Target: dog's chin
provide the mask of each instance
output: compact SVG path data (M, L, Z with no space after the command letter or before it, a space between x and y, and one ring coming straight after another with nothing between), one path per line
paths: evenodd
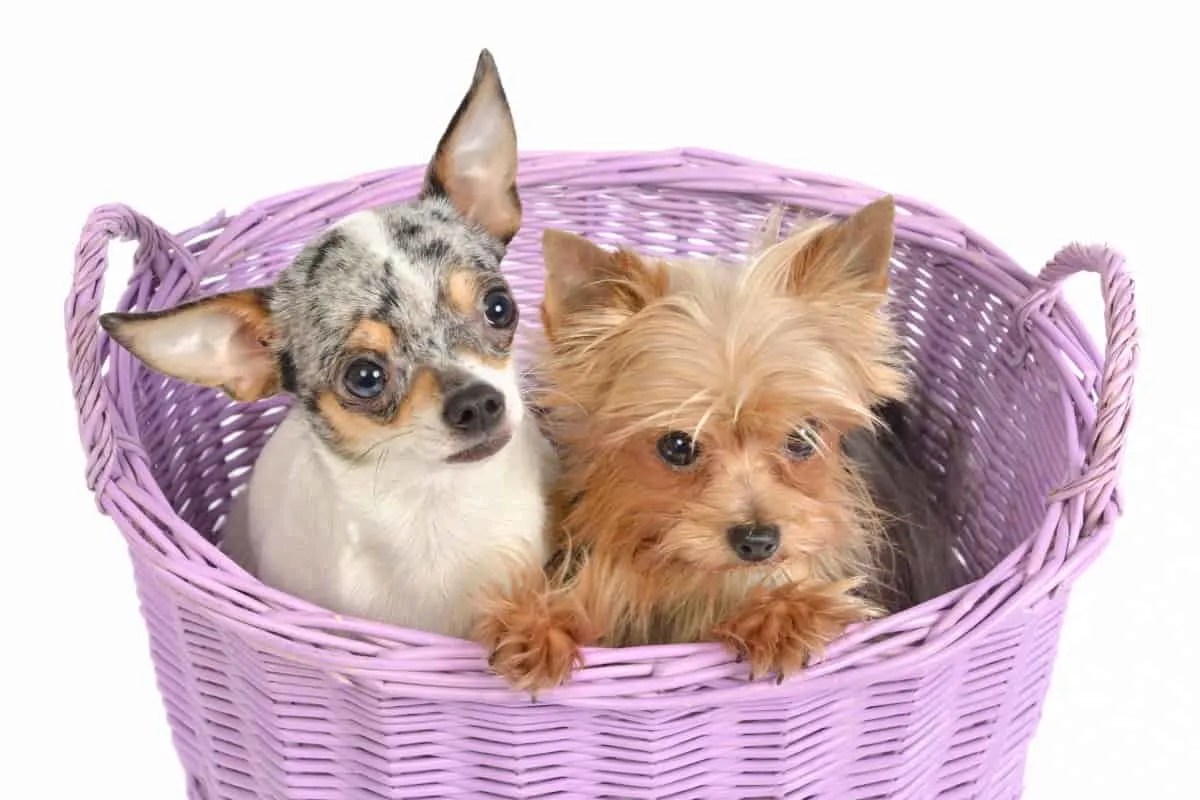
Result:
M445 462L451 464L468 464L481 462L499 453L512 440L512 431L506 428L499 431L480 442L454 453L446 458Z
M738 560L735 556L715 567L714 571L725 573L739 573L772 572L785 566L788 562L786 558L777 555L764 560L753 562Z

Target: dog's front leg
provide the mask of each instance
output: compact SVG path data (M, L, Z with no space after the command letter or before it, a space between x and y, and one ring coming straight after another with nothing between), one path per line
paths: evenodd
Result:
M536 698L538 692L559 686L567 680L574 669L582 664L580 648L596 641L595 630L578 595L578 587L553 586L542 570L531 570L518 576L509 587L495 589L485 594L476 631L476 638L489 650L492 669L516 689L529 692Z
M717 626L713 636L749 663L752 679L775 673L778 682L803 668L813 656L818 654L850 625L880 615L880 610L869 602L852 594L857 581L842 581L818 586L789 584L770 590L763 588L755 590L731 617Z

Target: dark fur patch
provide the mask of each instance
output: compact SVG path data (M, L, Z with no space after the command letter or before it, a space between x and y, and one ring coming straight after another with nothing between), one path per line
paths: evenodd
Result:
M401 300L393 284L389 280L382 285L380 296L379 306L374 315L376 319L386 319L396 312L401 307Z
M494 262L477 257L472 259L472 265L478 270L485 273L497 271L494 265ZM503 257L503 252L502 251L494 257L497 262Z
M448 210L443 208L436 208L431 211L431 216L440 222L447 223L454 221L454 218Z
M277 354L277 361L281 384L281 388L285 391L291 393L296 393L298 385L296 365L294 359L288 350L284 349Z
M955 571L950 536L931 501L929 477L910 456L906 442L898 434L904 425L905 405L893 402L875 410L884 422L884 428L877 432L865 428L856 430L843 440L843 449L858 465L869 486L874 501L885 513L887 521L885 534L890 545L881 553L886 584L872 587L879 596L873 598L894 612L928 600L954 588Z
M432 240L422 243L413 249L413 255L416 259L427 262L441 262L447 259L451 252L451 245L442 239L432 239Z
M346 238L340 231L331 230L316 248L308 267L306 281L309 286L315 285L321 272L329 259L330 255L344 248L346 244Z
M414 222L406 219L397 222L390 226L390 231L393 238L397 243L402 243L410 241L417 236L419 228Z

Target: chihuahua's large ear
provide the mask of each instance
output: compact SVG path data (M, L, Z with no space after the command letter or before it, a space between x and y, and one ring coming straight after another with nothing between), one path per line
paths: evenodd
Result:
M667 274L655 265L647 263L635 253L627 250L609 251L575 234L548 228L543 234L542 244L546 275L541 311L543 327L551 341L566 317L573 312L586 309L616 312L621 316L632 315L667 290Z
M809 239L791 258L788 268L787 284L790 291L803 294L821 292L840 287L872 294L885 295L888 287L889 267L894 241L895 202L891 196L886 196L865 206L848 218L824 229ZM802 241L805 233L795 234L797 241Z
M213 296L166 311L135 314L113 313L101 315L100 324L116 341L149 366L166 375L198 385L220 388L234 400L246 402L267 397L279 391L279 376L269 345L273 332L266 290L253 289Z
M446 197L465 218L480 225L492 235L507 245L521 226L522 210L516 187L517 157L516 133L511 113L495 62L487 49L480 53L472 83L442 137L427 171L422 196L441 195Z

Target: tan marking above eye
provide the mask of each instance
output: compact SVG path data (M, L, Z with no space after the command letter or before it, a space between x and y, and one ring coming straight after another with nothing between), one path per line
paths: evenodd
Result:
M363 319L355 326L348 338L345 346L345 350L363 350L386 354L393 352L397 343L397 339L393 330L387 324L371 319Z
M371 415L367 407L360 409L347 408L333 391L325 391L317 397L317 409L333 430L341 444L352 450L361 452L381 440L396 434L411 424L416 416L425 409L437 406L441 396L441 391L433 373L427 369L417 373L406 394L389 420L382 420Z
M460 268L452 271L446 282L446 294L452 306L464 316L471 316L478 310L478 301L479 285L477 280L470 270Z

